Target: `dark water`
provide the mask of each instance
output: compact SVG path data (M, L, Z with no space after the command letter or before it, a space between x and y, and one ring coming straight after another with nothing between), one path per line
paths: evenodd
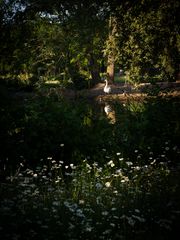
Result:
M117 100L106 102L90 102L85 99L75 101L70 103L55 98L39 97L35 99L28 99L23 101L7 99L1 103L0 132L0 155L1 175L11 172L21 163L27 166L36 166L42 160L52 156L56 160L63 160L68 164L72 162L76 164L83 158L87 157L92 161L104 162L104 149L112 154L119 152L125 157L129 158L133 161L137 161L137 152L140 157L141 161L148 161L149 153L156 155L160 162L165 154L167 162L169 160L174 165L179 157L180 129L180 102L178 98L163 98L157 97L150 100L129 100L123 103Z

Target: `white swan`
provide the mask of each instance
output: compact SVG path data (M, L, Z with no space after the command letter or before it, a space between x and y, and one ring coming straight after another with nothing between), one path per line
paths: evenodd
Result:
M109 94L111 92L111 88L108 84L108 80L106 79L105 78L106 85L105 83L104 92Z

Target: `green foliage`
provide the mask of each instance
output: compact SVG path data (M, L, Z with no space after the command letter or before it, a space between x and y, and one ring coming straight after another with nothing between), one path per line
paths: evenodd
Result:
M2 148L1 157L3 163L7 158L9 162L9 166L16 165L22 157L28 164L33 165L37 163L42 158L46 158L49 156L53 156L58 159L63 154L65 163L71 162L73 155L77 155L79 154L85 156L91 155L96 152L98 156L102 144L107 145L106 141L103 139L107 139L111 131L111 127L109 126L107 121L103 119L100 121L97 117L93 115L91 110L84 102L80 102L77 106L75 103L66 103L55 91L47 96L40 95L32 99L30 98L25 101L21 104L15 101L7 103L2 108L1 126L3 126L1 133L1 150ZM62 154L60 144L64 144L65 146Z
M99 74L100 72L100 64L102 56L102 49L106 32L103 27L104 25L104 18L102 14L103 6L95 5L91 3L78 3L74 2L62 3L60 9L55 0L50 3L39 2L35 4L37 8L33 8L33 2L16 1L16 3L7 2L3 2L1 6L6 6L9 10L9 13L4 12L2 7L1 11L4 22L0 23L3 33L0 40L2 44L0 49L2 57L0 67L4 78L18 79L23 82L25 77L29 81L35 78L37 82L40 76L47 77L51 76L56 77L60 74L64 73L64 80L71 80L79 88L87 86L87 82L91 81L92 85L100 80ZM17 8L15 13L13 13L13 8ZM76 82L81 82L82 79L82 84ZM8 18L12 14L13 16ZM22 8L23 10L18 10Z
M116 158L107 152L106 154L111 160L102 165L95 162L91 165L86 159L76 166L75 164L66 165L66 177L71 177L71 181L64 183L62 174L63 168L63 162L50 158L41 161L41 165L37 166L34 170L30 168L26 168L22 169L22 164L17 171L16 175L7 177L7 183L0 186L1 201L0 210L0 229L1 235L5 240L17 236L29 239L36 239L36 235L40 239L75 239L102 239L106 238L119 239L145 239L149 240L155 237L159 239L165 239L174 238L178 232L179 228L179 211L180 207L179 202L180 191L179 184L179 171L168 167L165 162L157 163L150 153L148 157L151 158L151 163L144 165L138 161L135 164L127 159L123 158L119 152L116 153ZM10 226L12 231L7 231Z
M168 81L174 80L176 76L176 72L179 71L178 66L178 60L179 56L178 49L178 11L179 3L176 1L172 1L167 4L162 1L157 4L156 9L154 6L154 1L150 1L147 3L143 1L137 1L137 5L130 6L127 12L127 5L122 4L116 13L117 14L116 29L116 44L118 51L117 56L119 64L126 70L126 73L130 82L136 83L145 82Z
M120 239L151 239L155 236L160 239L172 238L179 229L179 198L180 194L179 181L179 166L180 152L179 148L180 130L179 115L180 117L179 99L155 98L144 101L138 101L130 100L125 103L117 102L110 102L115 111L116 122L111 125L98 105L81 98L74 101L66 101L55 91L45 95L44 91L31 95L17 96L4 85L0 89L0 150L0 176L1 180L0 189L0 235L5 239L11 239L17 237L31 239L57 239L61 238L70 239L102 239L107 238Z
M1 78L28 85L34 85L34 83L39 81L41 75L45 78L53 77L57 78L64 73L64 81L72 81L78 89L91 86L100 81L101 66L106 67L108 58L113 55L116 62L119 65L126 71L127 79L134 83L146 82L167 81L174 80L179 70L178 60L179 56L178 15L179 1L173 1L167 2L161 1L155 4L154 0L146 1L139 0L135 3L128 1L122 1L120 5L114 1L89 1L80 3L71 1L66 2L62 1L58 5L56 1L52 0L48 2L38 1L39 2L18 0L16 1L2 1L0 5L0 28L2 33L0 37L1 46L0 49L1 58L0 62Z

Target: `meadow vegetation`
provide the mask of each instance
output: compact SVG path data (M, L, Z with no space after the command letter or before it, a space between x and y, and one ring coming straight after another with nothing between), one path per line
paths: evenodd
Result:
M134 101L130 100L123 103L116 101L110 102L116 113L116 122L112 125L104 114L102 106L82 98L72 101L67 101L55 93L45 96L39 93L26 98L15 97L3 90L1 105L1 153L0 218L0 234L3 239L119 239L175 239L179 228L180 216L180 179L179 118L180 114L179 99L174 99L158 97L147 100Z

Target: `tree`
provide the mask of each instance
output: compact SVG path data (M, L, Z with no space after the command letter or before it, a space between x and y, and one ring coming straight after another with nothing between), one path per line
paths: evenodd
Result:
M116 40L118 43L117 59L119 64L123 65L124 68L128 74L129 80L135 83L146 81L167 81L174 80L178 70L178 60L179 56L178 49L178 11L179 5L178 1L169 1L171 2L161 1L157 2L150 0L147 2L141 0L136 3L127 5L123 4L116 9L116 14L118 26L118 32L116 36Z
M7 38L6 44L1 48L4 59L2 65L11 66L11 69L7 70L19 74L22 70L34 75L38 73L38 69L45 69L44 73L60 72L64 72L66 79L70 79L75 82L80 79L91 79L91 86L100 81L100 67L102 60L102 50L106 36L106 28L104 27L105 19L105 10L106 6L97 4L96 1L81 1L83 2L75 1L40 1L20 0L13 3L10 2L12 1L6 2L12 13L12 17L10 18L3 15L2 20L9 19L4 26L4 35L2 38L2 43ZM3 48L8 49L8 54L3 54ZM13 29L13 35L9 34ZM23 9L23 11L19 11L19 9ZM14 10L16 6L17 10Z
M117 43L116 39L117 29L117 22L116 17L111 15L109 18L109 29L108 27L109 33L108 38L106 42L106 48L104 52L104 54L107 58L107 75L111 83L114 82L115 66L116 59L117 55Z

